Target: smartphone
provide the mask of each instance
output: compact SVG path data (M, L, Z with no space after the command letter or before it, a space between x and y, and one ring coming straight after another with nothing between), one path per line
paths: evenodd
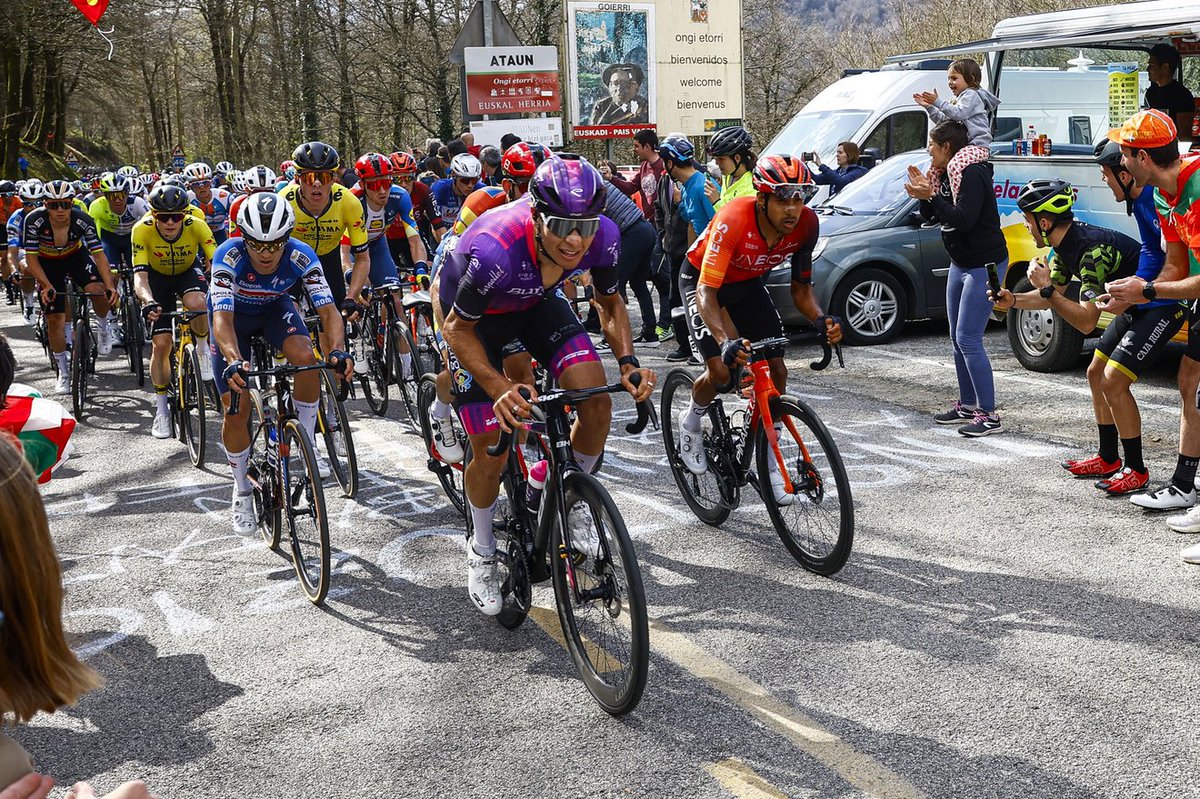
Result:
M995 263L988 263L984 266L987 272L989 287L994 299L998 299L1001 289L1001 285L998 277L997 266Z
M801 156L801 160L806 162L813 161L815 157L815 153L811 152L802 152Z

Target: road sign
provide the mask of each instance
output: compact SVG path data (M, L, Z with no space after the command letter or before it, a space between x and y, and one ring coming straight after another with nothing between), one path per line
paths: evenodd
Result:
M464 51L468 113L474 115L555 112L561 110L557 48L548 46L532 47L466 47Z
M513 133L525 141L538 143L551 147L561 147L563 143L563 134L562 119L558 117L480 121L470 121L470 128L477 144L499 146L502 137L507 133Z
M79 162L76 158L72 157L67 160L66 164L68 168L74 171L77 171L79 167Z

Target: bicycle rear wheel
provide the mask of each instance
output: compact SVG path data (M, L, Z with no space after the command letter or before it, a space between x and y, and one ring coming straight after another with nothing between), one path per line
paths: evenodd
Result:
M409 418L415 426L419 424L419 416L416 402L418 385L421 375L417 370L416 347L405 320L393 326L396 344L394 351L393 372L394 378L400 389L400 395ZM413 356L406 373L402 361L402 351L405 347Z
M319 399L317 432L323 443L326 455L329 459L332 473L346 498L352 498L356 495L358 486L358 468L352 432L344 403L338 399L336 385L328 370L321 370L321 391Z
M379 308L374 304L367 309L361 322L359 334L365 341L365 345L362 349L366 356L367 371L359 376L365 398L372 412L379 416L385 416L389 405L389 388L393 357L392 352L394 343L392 337L386 334L386 327L381 320Z
M661 406L659 417L666 453L673 477L685 501L700 521L713 526L721 525L729 516L733 505L722 493L722 479L728 483L729 477L723 478L714 468L714 459L710 456L708 469L704 474L695 475L685 466L678 453L677 430L680 415L690 406L692 387L694 379L687 370L676 369L669 372L663 384ZM710 450L713 426L711 417L704 420L704 438L706 451ZM725 491L736 496L737 489L726 484ZM715 408L710 411L710 416L716 413Z
M309 438L297 420L293 418L284 422L280 444L280 463L285 514L287 519L294 565L303 592L312 603L321 604L328 593L330 578L330 546L326 505L315 453Z
M261 396L256 389L250 388L243 396L243 401L251 401L251 411L248 425L251 437L251 448L248 473L254 488L253 492L255 513L259 534L272 551L279 546L282 529L282 506L280 486L281 472L278 468L278 459L273 461L269 451L270 429L266 423Z
M605 711L615 716L631 712L641 699L647 681L649 645L646 606L639 567L623 518L605 489L594 477L574 470L566 475L564 488L571 549L582 548L588 525L598 533L598 552L590 553L580 565L571 566L564 544L561 516L553 520L549 545L552 564L552 577L559 619L569 651L587 689Z
M414 369L419 376L429 372L439 372L441 364L441 357L436 343L433 320L432 309L426 305L421 305L410 312L410 321L414 346Z
M71 373L70 377L71 383L72 408L75 418L79 421L84 420L84 409L87 398L87 383L88 365L91 358L91 342L90 329L86 319L80 319L75 322L73 330L73 345L70 363Z
M765 428L758 429L756 463L761 495L780 539L796 560L808 570L821 575L832 575L842 568L850 555L854 531L854 508L849 480L839 452L831 435L814 411L805 402L785 394L772 404L771 413L779 431L779 450L793 486L793 494L782 503L777 499L771 476L775 452L768 442Z
M194 345L187 345L184 350L183 361L179 366L180 372L179 389L181 426L192 464L198 468L203 465L206 443L206 394L200 370L199 357Z
M421 377L417 392L417 405L421 436L425 443L428 455L428 467L435 475L451 503L460 514L467 516L464 491L463 464L448 464L434 455L433 431L430 416L430 407L436 397L436 374L426 374ZM456 433L461 432L456 420L452 420ZM465 435L459 439L466 450Z

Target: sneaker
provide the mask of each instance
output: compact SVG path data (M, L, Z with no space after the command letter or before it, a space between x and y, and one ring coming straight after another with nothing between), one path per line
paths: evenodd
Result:
M691 412L689 407L683 411L679 418L679 455L686 468L695 475L703 475L707 470L706 454L703 445L703 431L689 432L683 424Z
M1169 517L1166 520L1167 525L1171 530L1181 533L1200 533L1200 506L1194 506L1185 513Z
M1130 501L1133 505L1154 511L1184 509L1192 507L1196 502L1196 490L1183 491L1172 483L1168 484L1156 490L1130 497Z
M486 615L490 616L499 614L503 604L499 581L496 572L496 559L494 554L482 555L476 552L472 543L468 542L467 564L468 568L468 592L473 603Z
M465 456L464 450L453 428L453 421L450 417L440 418L434 415L432 403L429 409L430 425L436 454L442 461L452 464L461 463Z
M590 507L585 502L576 502L568 513L568 525L573 549L577 552L584 553L587 557L594 558L598 557L600 553L600 545L599 536Z
M1060 465L1076 477L1091 477L1095 476L1106 478L1121 470L1123 464L1120 458L1112 462L1105 461L1101 456L1097 455L1089 458L1066 460Z
M654 328L659 342L665 342L673 339L674 337L673 325L663 326L659 325Z
M1195 544L1185 548L1181 552L1181 557L1185 563L1194 564L1200 564L1200 544Z
M206 351L197 351L199 366L201 380L207 383L213 381L214 377L210 352Z
M1128 467L1125 467L1108 479L1096 482L1096 486L1100 488L1103 482L1103 489L1109 496L1117 496L1140 491L1147 485L1149 477L1148 471L1135 471Z
M97 335L97 350L98 354L107 356L112 353L113 346L111 330L107 328L98 330Z
M659 342L659 338L657 334L648 328L643 328L642 331L634 341L636 343L652 343L656 344Z
M611 350L611 347L606 338L603 338L595 344L595 349L599 352L607 352Z
M959 434L970 437L980 437L1004 431L999 417L995 414L990 415L982 412L975 412L974 421L962 426L958 429Z
M126 339L124 328L120 326L116 326L111 328L112 339L114 346L125 347Z
M233 529L236 534L243 535L253 533L256 527L256 519L254 507L253 494L239 494L235 486L233 496L231 510Z
M959 401L956 401L953 407L949 411L934 415L933 419L938 424L960 424L974 420L975 413L973 409L969 409Z
M674 362L687 361L691 356L690 348L680 347L667 355L665 359L668 361Z
M54 391L54 395L66 395L71 393L70 373L60 373L57 380Z
M34 307L27 305L24 309L24 314L26 323L33 327L36 324Z
M168 439L172 437L171 424L171 419L168 413L156 413L152 423L151 434L157 439Z

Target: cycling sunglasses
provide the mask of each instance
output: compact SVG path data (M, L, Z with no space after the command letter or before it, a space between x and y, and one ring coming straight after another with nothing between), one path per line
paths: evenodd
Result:
M568 236L574 231L578 231L581 238L588 238L595 235L600 225L600 217L577 218L559 217L547 215L541 215L548 231L557 237L564 238Z
M198 188L207 188L212 186L212 180L196 180L188 183L189 187Z
M154 217L156 220L168 223L175 223L182 222L187 214L179 212L155 212Z
M300 183L308 185L320 184L325 185L333 183L335 179L335 175L333 171L325 170L317 171L301 171L297 172L296 178Z
M376 191L384 189L389 189L394 184L391 178L379 178L378 179L374 179L362 181L364 187L369 190Z
M74 204L73 202L68 200L60 201L54 200L56 201L48 201L44 202L44 207L48 210L68 210L72 208Z
M816 194L818 190L816 184L806 183L801 184L778 184L773 187L771 192L774 197L785 201L799 199L806 203L812 199Z
M288 240L286 237L272 241L260 241L247 237L243 237L247 248L257 253L273 253L277 252L285 246Z
M104 195L108 200L123 200L128 199L128 192L120 191L116 191L112 192L105 192Z

